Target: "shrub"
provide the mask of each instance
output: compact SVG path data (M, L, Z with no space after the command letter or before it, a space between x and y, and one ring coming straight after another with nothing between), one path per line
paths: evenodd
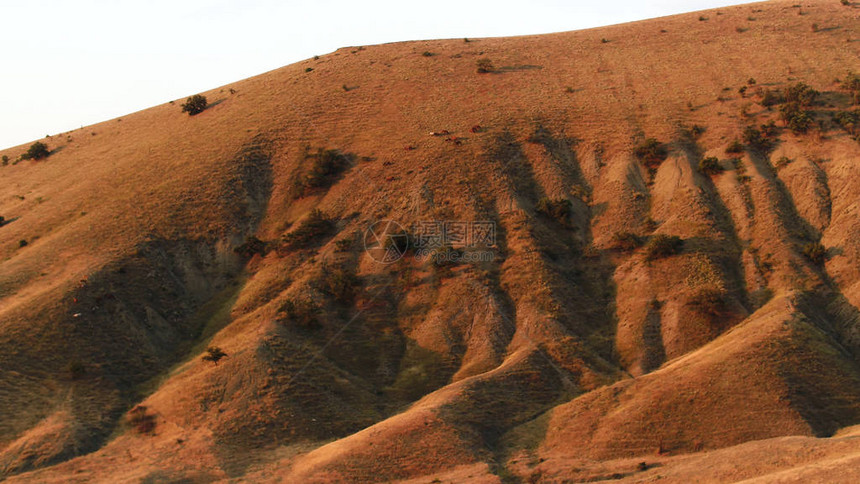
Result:
M427 57L432 57L436 55L437 54L433 54L435 53L428 51L426 51L422 53L422 56Z
M711 285L697 289L690 297L689 302L692 306L696 307L700 312L717 316L726 312L727 298L725 291L718 287Z
M325 292L333 297L336 301L344 303L351 301L355 293L355 288L359 286L361 281L354 272L342 267L337 267L333 269L324 266L323 270L322 285L321 289Z
M309 300L298 300L288 299L282 305L280 311L281 315L278 320L283 324L290 322L304 328L312 328L320 326L317 316L320 310L318 306Z
M804 245L803 250L803 254L812 262L817 265L823 264L826 258L826 248L819 242L811 242Z
M680 253L683 248L683 241L680 237L663 234L658 234L652 237L651 237L645 247L646 253L646 259L651 260L668 257Z
M538 202L536 209L537 212L542 214L555 220L561 224L566 226L570 226L570 217L572 209L572 204L568 199L564 198L552 199L543 196Z
M211 361L217 366L218 362L224 357L229 356L219 347L215 346L207 347L206 354L202 356L202 361Z
M761 106L768 107L773 106L779 104L783 102L782 96L777 92L769 89L765 89L762 93L762 98L760 102Z
M478 73L490 73L495 71L494 67L491 60L487 58L483 58L477 60L476 64Z
M745 128L743 135L744 142L754 150L762 152L767 152L773 148L773 141L764 136L758 129L752 126L749 126Z
M30 160L28 159L39 160L45 158L50 155L50 151L48 150L47 145L41 142L35 142L30 146L26 152L21 155L21 160Z
M835 114L833 118L834 122L850 134L855 134L857 131L858 124L860 124L860 110L855 110L853 111L842 111Z
M755 85L757 81L756 80L756 79L751 77L751 78L748 79L747 82L748 85Z
M746 93L747 89L747 86L741 86L738 90L739 95L742 97L744 97Z
M186 112L190 115L194 115L198 114L206 109L208 105L207 97L197 94L188 98L184 104L182 104L182 112Z
M156 421L155 416L148 413L146 407L142 405L138 405L128 412L127 418L128 422L135 431L140 434L150 434L156 429Z
M668 149L666 145L653 138L648 138L641 144L635 148L634 153L637 158L647 167L652 168L658 167L668 156Z
M265 257L266 251L266 244L255 236L249 236L244 243L234 249L234 252L245 258L250 258L258 254Z
M4 166L8 165L9 159L10 158L6 155L3 155L2 158L2 165Z
M628 232L618 232L613 235L612 240L612 247L617 250L622 251L631 251L643 245L643 239L636 234Z
M791 103L798 103L802 106L809 106L813 104L819 95L820 93L809 86L802 82L798 82L797 84L787 87L784 91L784 97L786 102Z
M342 153L338 150L330 149L319 149L316 153L307 155L306 158L312 158L313 162L309 171L304 177L304 183L303 187L305 190L319 188L326 186L332 182L334 177L351 165L354 159L354 155Z
M842 83L843 88L853 92L860 92L860 76L852 72L849 72L846 77L846 78Z
M787 127L795 134L801 134L807 132L813 124L813 120L809 113L802 108L802 104L798 102L792 102L783 105L780 111L781 118Z
M312 242L329 233L333 226L332 221L328 219L326 215L318 209L314 209L309 214L296 229L284 236L283 240L286 246L290 248L307 248Z
M744 151L744 147L742 143L738 140L734 140L725 150L725 154L742 154Z
M778 169L782 168L786 166L792 162L793 160L789 158L786 156L781 156L775 163L775 167Z
M706 157L701 160L698 165L699 169L703 174L710 175L715 175L721 173L723 169L719 162L719 159L715 157Z
M700 125L695 124L691 126L690 131L690 135L694 138L698 138L704 133L706 129L705 127Z
M760 126L761 133L766 137L771 138L775 138L778 134L778 128L773 120L772 120L767 123Z

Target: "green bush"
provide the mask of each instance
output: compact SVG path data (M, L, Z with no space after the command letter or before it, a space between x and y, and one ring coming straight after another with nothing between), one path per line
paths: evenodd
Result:
M715 175L720 173L723 171L723 167L719 164L719 159L715 157L707 157L702 159L699 163L698 167L700 171L704 174L709 175Z
M850 134L856 134L857 132L858 125L860 125L860 110L855 110L853 111L843 111L836 113L833 117L834 122Z
M208 104L207 98L204 95L196 94L186 99L188 100L181 106L182 108L182 112L187 112L188 114L193 116L202 112L207 108Z
M647 260L653 260L668 257L679 253L682 251L684 243L680 237L663 234L658 234L650 238L645 247L646 255Z
M812 242L806 244L803 248L803 254L812 262L817 265L823 264L826 258L827 251L825 247L819 242Z
M50 151L48 150L47 145L41 142L35 142L30 146L26 152L21 155L21 160L30 160L28 159L39 160L45 158L50 155Z
M760 152L767 152L772 149L774 144L772 140L764 136L760 130L752 126L749 126L745 128L743 135L744 142L753 149Z
M537 212L553 219L565 226L570 226L570 217L572 210L572 203L566 198L551 199L547 197L543 197L538 202L536 209Z
M797 103L803 106L811 106L816 100L820 93L803 82L798 82L797 84L787 87L784 91L785 102L790 103Z
M10 158L6 155L3 155L2 158L2 165L4 166L8 165L9 159Z
M782 106L780 110L780 115L787 128L789 128L793 133L798 134L806 133L813 126L813 120L810 114L802 108L802 104L798 102L791 102Z
M634 149L634 154L647 168L656 168L668 157L668 149L666 145L653 138L648 138L641 144Z

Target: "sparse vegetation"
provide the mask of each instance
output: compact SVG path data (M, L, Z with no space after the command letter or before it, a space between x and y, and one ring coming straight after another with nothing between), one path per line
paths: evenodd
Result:
M2 165L4 166L8 165L9 161L9 159L8 155L3 155L2 158Z
M570 217L572 209L572 204L568 199L564 198L551 199L547 197L544 197L539 200L536 206L536 211L546 216L555 220L559 223L565 226L570 226Z
M774 164L775 168L780 169L786 166L792 162L793 160L791 159L786 156L780 156L782 157L778 158Z
M481 58L476 61L477 71L479 73L490 73L495 71L495 68L491 60L487 58Z
M637 158L648 168L656 168L668 157L668 147L654 138L647 138L644 142L635 148L634 153Z
M699 171L706 175L712 176L721 173L723 169L719 162L719 159L715 157L705 157L698 163Z
M206 354L203 355L201 359L205 361L214 363L217 367L218 362L225 357L229 355L219 347L215 346L211 346L206 349Z
M304 176L302 190L304 192L314 189L325 187L332 183L334 177L342 172L353 163L355 156L351 154L343 153L338 150L330 149L318 149L316 153L306 155L306 159L311 159L312 163L308 171Z
M288 299L282 305L279 312L278 321L283 324L293 324L303 328L314 328L319 326L318 316L320 309L318 305L307 299Z
M841 111L833 115L833 122L852 135L858 134L858 127L860 127L860 109L852 111Z
M825 262L827 251L825 247L819 242L811 242L804 245L803 250L803 254L812 262L817 265L821 265Z
M283 237L284 245L289 248L307 248L311 243L328 234L333 227L332 221L328 219L326 215L318 209L313 209L297 228Z
M138 405L128 412L127 416L127 420L132 429L139 434L153 434L157 424L155 416L148 413L147 407L142 405Z
M182 112L186 112L192 116L198 114L202 112L206 109L208 105L208 101L206 97L200 94L196 94L186 99L185 103L181 105L182 109Z
M356 289L360 284L360 280L353 271L343 267L338 267L332 268L325 266L323 270L321 285L321 290L333 297L335 301L342 303L346 303L352 300Z
M249 236L244 243L234 249L234 252L245 258L250 258L258 254L265 257L266 251L266 244L255 236Z
M653 260L668 257L680 253L683 248L683 240L677 236L662 234L657 234L650 238L645 246L646 259Z
M642 246L644 242L642 237L636 234L629 232L618 232L613 235L611 245L613 249L621 251L632 251Z
M19 157L23 160L39 160L47 157L51 154L46 144L41 142L35 142L29 147L27 151Z
M762 153L766 153L772 149L774 144L774 141L767 137L758 129L752 126L749 126L745 128L743 135L744 142L752 149Z
M796 84L788 87L784 91L784 100L788 103L797 103L805 107L811 106L816 100L820 94L820 93L801 81Z
M725 149L725 153L731 155L743 154L745 150L743 144L739 140L735 140Z
M786 127L796 134L806 133L813 124L813 120L809 113L801 107L802 105L796 102L792 102L783 105L780 110L780 116Z
M693 306L697 308L699 312L715 316L723 315L727 310L728 297L725 291L719 287L714 285L706 285L695 290L688 301Z
M759 102L762 106L766 107L770 107L779 104L783 102L783 98L778 92L768 89L764 89L761 93L761 99Z

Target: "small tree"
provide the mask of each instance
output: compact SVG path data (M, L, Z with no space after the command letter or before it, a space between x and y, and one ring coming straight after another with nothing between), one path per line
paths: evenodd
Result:
M703 173L707 175L715 175L721 173L723 169L719 162L719 159L715 157L706 157L699 162L699 170Z
M34 142L25 153L21 155L21 159L27 160L30 159L37 160L45 158L50 155L50 151L48 150L47 145L41 142Z
M191 116L198 114L206 109L208 105L207 97L197 94L188 98L184 104L182 104L182 112L188 112Z
M217 366L218 362L224 357L229 356L219 347L215 346L207 347L206 354L202 358L203 361L211 361Z

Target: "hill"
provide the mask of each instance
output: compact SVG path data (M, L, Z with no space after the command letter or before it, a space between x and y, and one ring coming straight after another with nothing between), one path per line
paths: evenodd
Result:
M40 160L19 159L27 145L5 150L0 195L0 450L0 480L44 482L280 481L287 482L551 482L604 479L691 481L836 479L857 460L856 425L860 423L860 228L856 193L860 192L859 94L860 10L854 3L773 1L575 32L513 38L437 40L346 48L208 92L209 108L191 117L173 102L43 140L51 154Z

